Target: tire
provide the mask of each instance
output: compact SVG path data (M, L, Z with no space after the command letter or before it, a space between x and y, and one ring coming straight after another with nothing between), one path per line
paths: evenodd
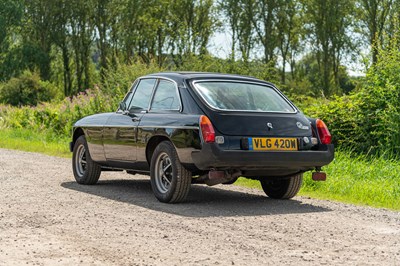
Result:
M267 196L271 198L278 199L289 199L294 197L299 191L301 187L303 178L303 174L299 174L286 179L278 179L274 180L262 179L260 181L262 187Z
M96 184L100 176L101 172L101 167L95 162L91 159L86 141L85 136L80 136L76 141L74 145L73 151L72 166L75 179L77 183L87 185L92 185Z
M191 173L182 166L175 149L171 142L167 141L163 141L158 145L154 151L151 159L150 170L151 184L154 195L160 202L169 203L177 203L185 201L186 198L190 189L191 181L192 177Z

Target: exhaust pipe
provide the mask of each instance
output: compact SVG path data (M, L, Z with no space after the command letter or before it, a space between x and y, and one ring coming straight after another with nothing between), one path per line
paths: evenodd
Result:
M226 171L210 170L207 174L200 177L199 179L209 186L213 186L219 184L231 181L236 178L237 178L242 175L241 171Z

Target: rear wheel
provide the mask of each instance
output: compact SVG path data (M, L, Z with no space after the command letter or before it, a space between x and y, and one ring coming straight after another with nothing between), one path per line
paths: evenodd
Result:
M91 185L96 184L100 176L101 172L101 167L95 162L91 159L87 145L86 140L84 136L80 136L76 141L74 146L73 153L72 165L74 176L76 180L79 184Z
M297 175L283 179L270 180L266 179L261 179L260 182L263 189L266 194L267 195L272 198L279 199L288 199L292 198L298 193L300 189L302 184L303 174L299 174Z
M150 168L151 184L153 192L157 199L162 202L169 203L174 203L183 202L187 196L190 188L192 176L190 172L183 167L180 162L175 149L171 142L167 141L162 141L156 148L152 156Z

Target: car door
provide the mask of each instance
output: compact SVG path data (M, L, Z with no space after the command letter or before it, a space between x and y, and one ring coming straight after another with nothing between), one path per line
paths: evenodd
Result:
M148 111L150 101L156 81L154 78L142 79L137 82L132 91L126 96L124 102L127 110L119 110L109 118L104 129L103 141L104 145L105 154L107 161L122 162L135 162L137 159L137 127L143 114Z

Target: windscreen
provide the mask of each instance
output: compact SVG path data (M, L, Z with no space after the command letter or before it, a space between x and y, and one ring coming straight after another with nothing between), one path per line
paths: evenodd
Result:
M194 86L196 90L207 103L209 105L213 108L222 110L241 111L269 112L292 113L296 111L278 92L271 87L253 83L226 81L204 81L200 82L196 82Z

